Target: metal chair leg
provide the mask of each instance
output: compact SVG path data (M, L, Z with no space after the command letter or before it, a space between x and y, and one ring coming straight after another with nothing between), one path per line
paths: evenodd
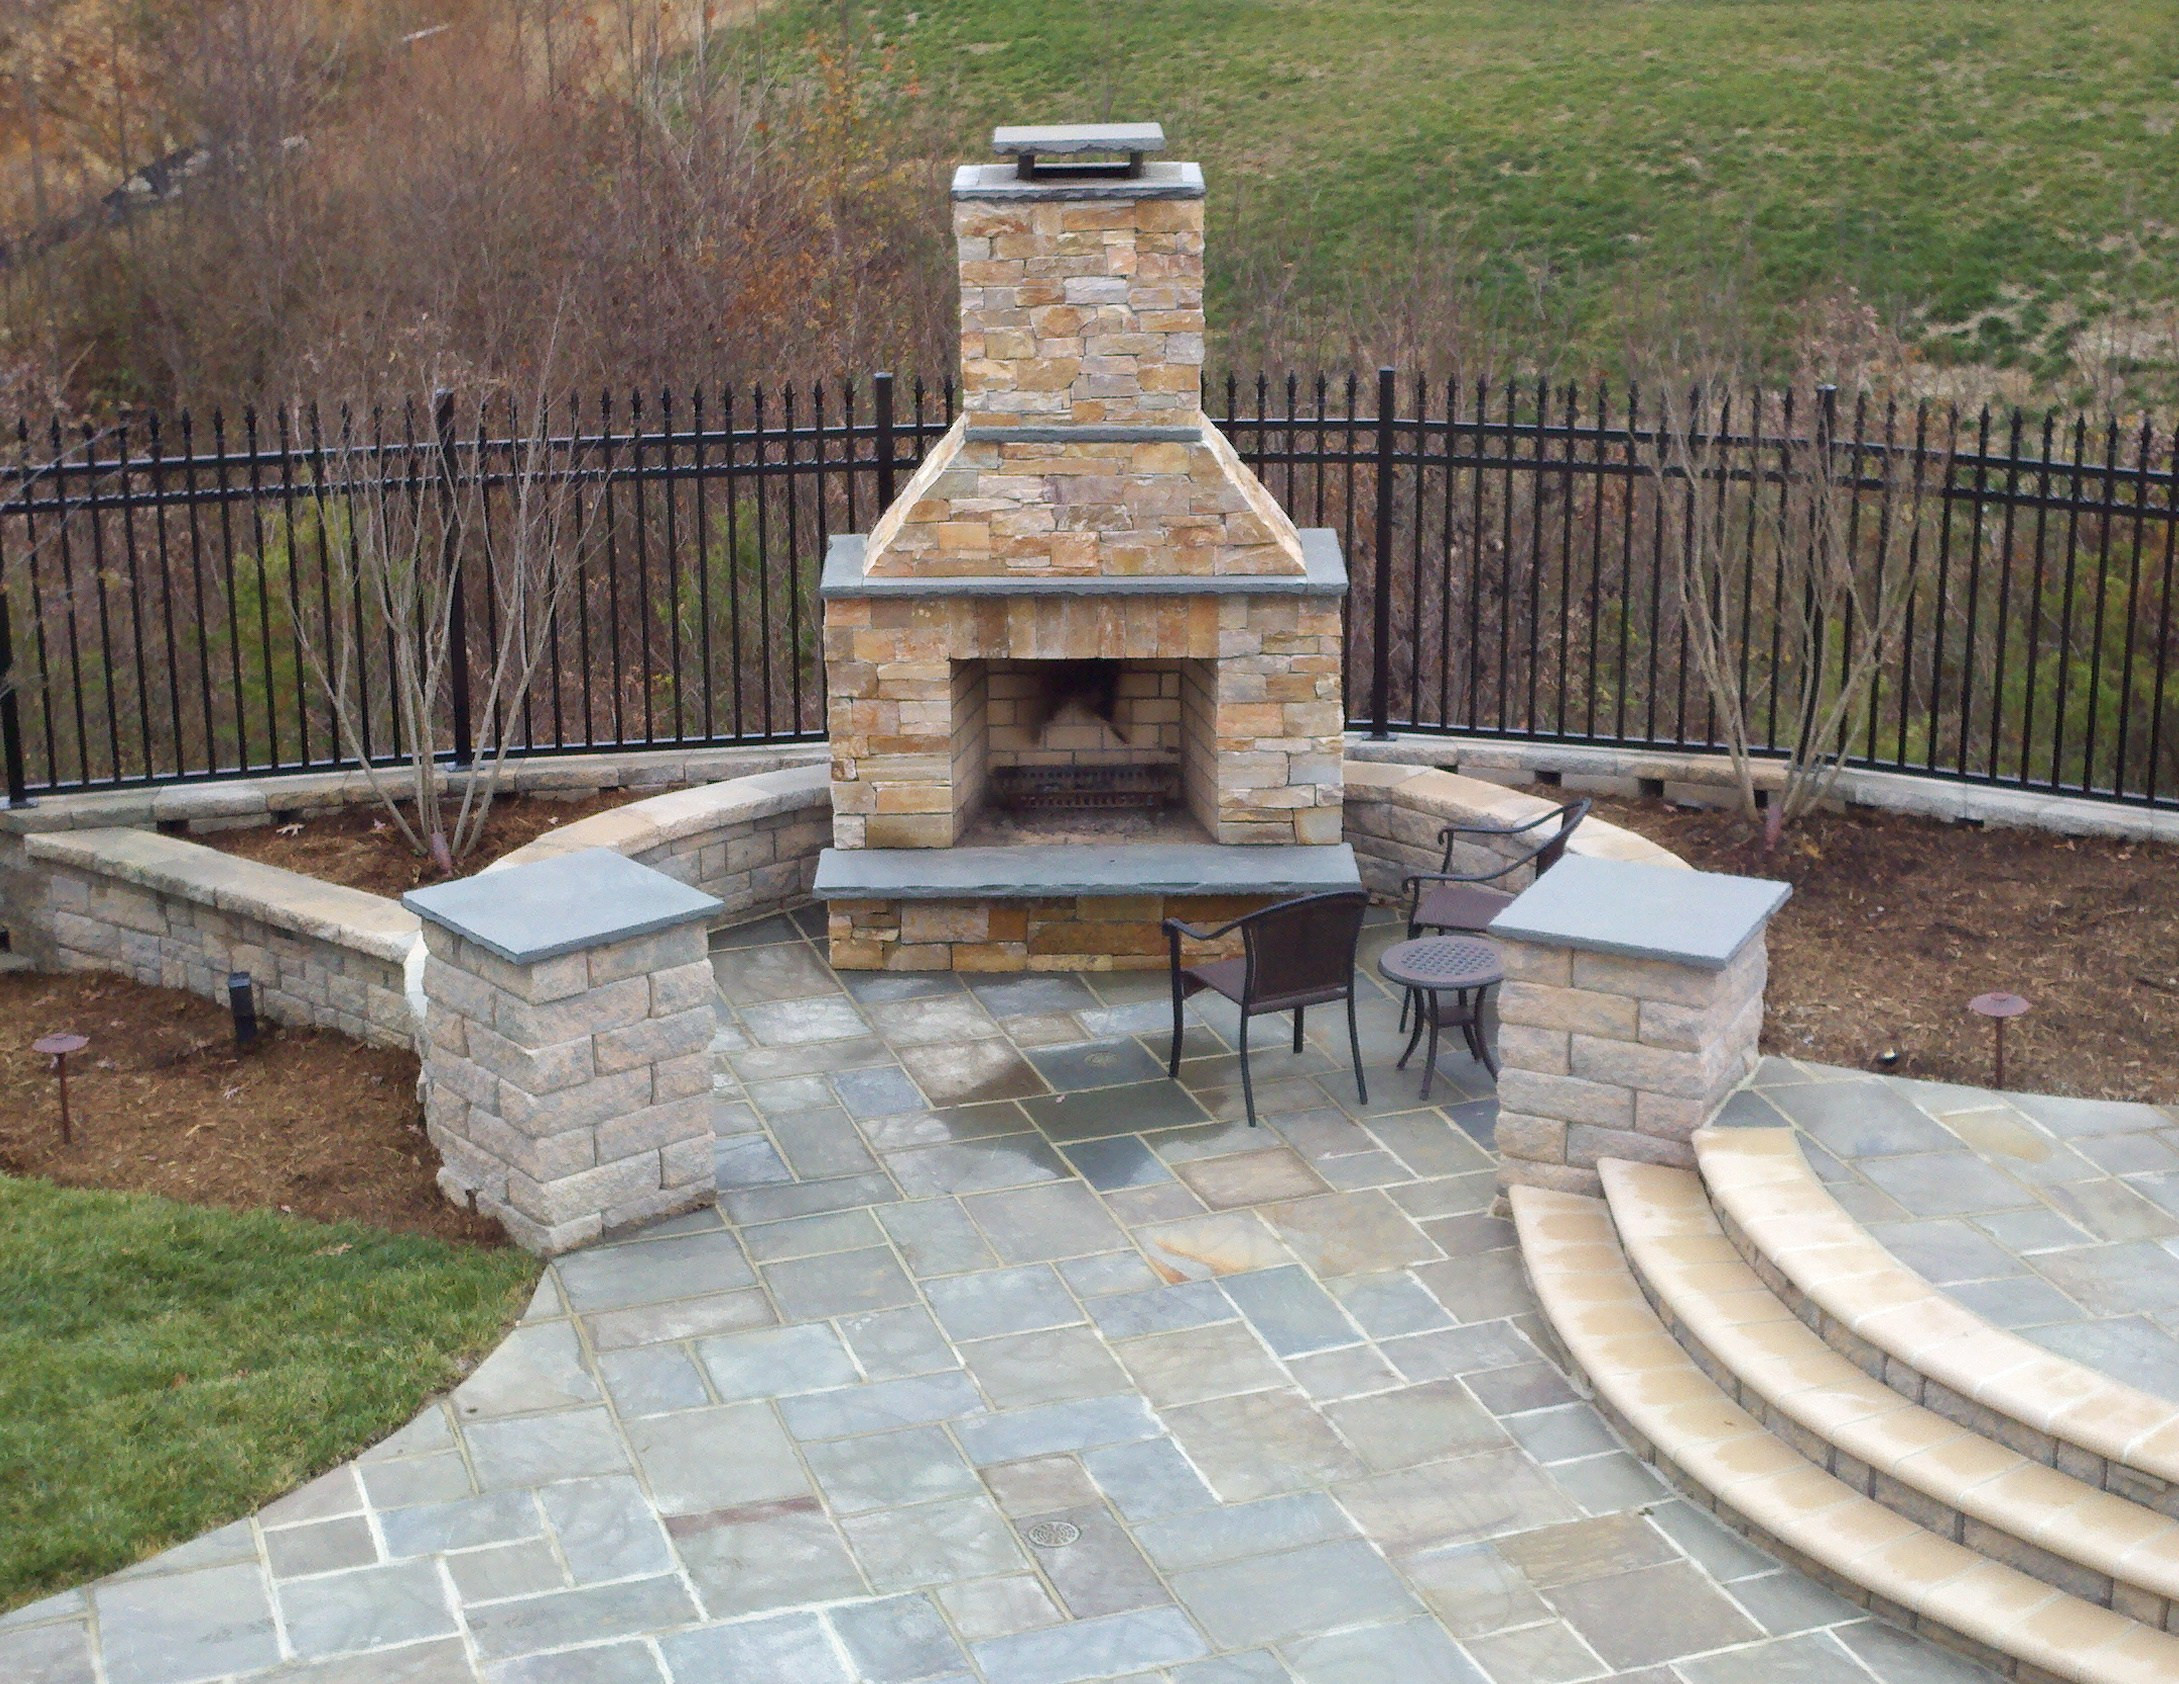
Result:
M1176 968L1172 974L1172 1005L1173 1011L1172 1036L1168 1072L1169 1079L1177 1079L1182 1052L1183 1030L1183 988L1180 973Z
M1395 1069L1404 1069L1424 1031L1421 991L1411 988L1404 991L1406 1001L1415 1011L1414 1022L1402 1053L1395 1065ZM1403 1010L1403 1024L1406 1019Z
M1366 1105L1368 1101L1367 1091L1359 1040L1354 991L1350 984L1347 994L1347 1013L1349 1022L1350 1042L1356 1078L1359 1103Z
M1252 1128L1257 1126L1253 1105L1252 1081L1249 1063L1248 1032L1249 1015L1244 1009L1240 1018L1239 1035L1239 1054L1244 1095L1244 1104L1248 1126Z
M1298 1055L1303 1049L1304 1043L1304 1022L1305 1008L1296 1008L1294 1012L1292 1051Z

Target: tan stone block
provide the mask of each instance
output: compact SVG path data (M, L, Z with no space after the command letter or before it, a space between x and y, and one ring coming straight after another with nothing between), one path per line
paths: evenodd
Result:
M1508 1065L1501 1070L1498 1092L1501 1104L1521 1113L1632 1131L1634 1127L1633 1091L1625 1087L1580 1076L1553 1075Z
M952 845L954 825L951 814L902 814L874 816L867 821L865 832L867 846L876 848L891 847L944 847Z
M1548 1075L1563 1076L1570 1074L1569 1034L1564 1028L1531 1026L1502 1019L1499 1029L1498 1054L1504 1067Z
M1724 998L1741 994L1764 970L1763 943L1758 939L1721 971L1654 959L1639 959L1583 951L1574 954L1574 985L1700 1009Z
M1567 1125L1563 1121L1516 1112L1501 1108L1495 1127L1494 1144L1501 1158L1553 1163L1565 1163Z
M1571 1039L1571 1062L1575 1075L1593 1082L1687 1098L1705 1098L1717 1091L1724 1075L1722 1056L1714 1060L1704 1054L1683 1052L1576 1034Z
M565 1222L600 1211L605 1205L633 1198L658 1187L660 1172L656 1153L626 1158L544 1183L514 1172L507 1177L507 1201L517 1212L539 1222L550 1224Z
M1694 1150L1687 1142L1642 1133L1574 1124L1568 1127L1565 1144L1566 1162L1577 1167L1593 1167L1603 1158L1668 1165L1685 1169L1695 1168Z
M1117 920L1080 921L1058 920L1040 925L1032 922L1027 944L1029 955L1087 954L1106 955L1134 954L1147 955L1165 951L1165 936L1155 922L1125 922Z
M647 1066L704 1050L717 1030L717 1011L709 1003L670 1016L646 1018L640 1022L600 1033L593 1038L593 1055L598 1072L605 1075Z
M704 1139L708 1153L711 1135L709 1096L697 1096L649 1106L601 1126L594 1134L597 1162L610 1163L642 1151L656 1151L672 1144L692 1139Z
M1635 1097L1635 1127L1639 1132L1671 1139L1687 1140L1715 1114L1716 1104L1709 1098L1691 1098L1639 1090Z
M1501 1159L1498 1180L1501 1188L1519 1185L1533 1186L1595 1198L1604 1197L1601 1179L1596 1170L1509 1156Z
M589 1037L530 1049L504 1037L486 1026L471 1021L466 1034L468 1061L530 1095L545 1095L588 1084L596 1074Z
M989 912L981 905L952 902L909 901L902 904L899 925L901 941L914 944L945 942L980 942L989 938Z
M1635 1040L1638 1001L1624 996L1510 980L1499 990L1498 1005L1501 1022Z
M586 955L591 983L597 988L630 977L647 978L650 973L704 961L708 944L701 924L689 923L642 937L590 949Z

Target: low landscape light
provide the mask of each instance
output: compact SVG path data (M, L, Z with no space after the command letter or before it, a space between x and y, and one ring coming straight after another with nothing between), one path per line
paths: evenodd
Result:
M2002 1089L2005 1085L2005 1026L2007 1021L2030 1011L2030 1002L2016 993L1997 991L1979 995L1969 1002L1969 1011L1992 1021L1995 1041L1993 1086Z
M235 1044L238 1051L249 1049L258 1037L258 1021L255 1003L253 979L248 971L234 971L227 976L227 992L234 1025Z
M86 1037L78 1033L60 1032L41 1037L33 1043L33 1051L52 1058L58 1083L60 1132L63 1145L72 1144L72 1130L69 1103L66 1060L70 1054L83 1050L89 1044Z

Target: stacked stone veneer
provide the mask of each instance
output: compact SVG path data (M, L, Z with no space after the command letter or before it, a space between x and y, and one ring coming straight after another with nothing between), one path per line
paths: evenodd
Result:
M404 992L404 965L417 936L417 919L392 901L145 830L105 828L53 831L8 838L0 853L11 945L45 969L119 972L147 985L179 989L226 1004L228 974L246 970L254 981L258 1010L272 1022L336 1030L374 1044L404 1048L414 1045L414 1022Z
M1504 1180L1597 1195L1603 1190L1596 1165L1605 1157L1694 1168L1693 1137L1756 1066L1767 975L1766 922L1785 895L1782 884L1570 857L1528 890L1489 932L1501 955L1497 1146Z
M960 282L961 416L870 534L869 568L873 577L963 574L1300 574L1305 568L1294 525L1201 411L1204 187L1200 170L1191 164L1157 164L1140 179L1060 186L1025 184L1004 166L962 166L952 186Z
M870 570L873 577L1002 574L1031 576L1136 575L1299 575L1305 570L1295 527L1215 426L1202 420L1192 442L1095 438L1008 440L980 435L966 415L937 444L898 501L871 530Z
M840 597L826 604L825 636L835 845L844 848L947 847L971 825L982 784L980 759L962 752L955 731L989 740L988 713L959 694L958 667L963 662L1090 659L1209 663L1210 679L1182 701L1209 716L1188 769L1191 805L1214 840L1227 843L1336 843L1341 835L1343 736L1340 602L1330 595Z
M427 1130L442 1159L439 1184L449 1197L495 1217L523 1247L554 1255L618 1229L707 1204L714 1196L710 1042L716 1032L715 985L708 958L704 906L669 928L601 937L575 951L517 960L472 939L493 914L471 917L474 896L459 911L425 911L427 1028L424 1076ZM467 890L523 892L537 873L563 873L569 909L594 916L624 896L623 874L657 875L600 850L446 886Z
M1001 900L834 900L827 903L831 961L842 969L1010 971L1098 971L1160 968L1167 964L1168 947L1161 920L1172 917L1199 924L1219 924L1265 904L1264 897L1152 895L1039 897ZM1211 945L1189 943L1189 960L1239 953L1238 936Z

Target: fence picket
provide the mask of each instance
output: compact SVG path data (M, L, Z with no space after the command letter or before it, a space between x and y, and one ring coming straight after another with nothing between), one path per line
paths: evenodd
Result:
M0 741L11 803L49 792L398 758L410 732L394 697L394 629L354 579L369 506L447 498L438 533L467 558L454 612L497 647L501 606L491 560L518 472L563 476L595 516L572 523L579 548L529 696L495 699L491 722L466 719L470 660L453 664L441 736L464 755L488 732L520 753L665 744L813 740L824 731L816 582L830 533L867 528L954 419L953 389L879 374L860 405L854 381L610 396L531 416L502 401L455 428L450 407L322 427L315 408L92 431L18 421L14 459L0 468ZM1782 717L1795 659L1849 667L1869 628L1840 620L1808 654L1788 646L1778 595L1788 576L1757 520L1823 431L1836 472L1862 488L1843 541L1909 590L1901 650L1847 730L1855 764L2162 806L2179 805L2179 680L2170 652L2179 507L2179 438L2146 422L1901 411L1857 396L1850 413L1790 398L1711 405L1722 473L1751 487L1734 573L1708 586L1759 744L1780 746L1807 722ZM1693 519L1692 496L1644 455L1666 410L1649 395L1466 375L1434 385L1382 369L1370 407L1355 375L1233 375L1209 387L1232 441L1299 523L1339 533L1352 575L1345 694L1360 728L1644 746L1714 747L1719 713L1689 654L1668 522ZM306 621L350 626L360 685L360 745L344 738L303 659ZM1903 452L1948 513L1929 534L1897 532L1890 498Z

